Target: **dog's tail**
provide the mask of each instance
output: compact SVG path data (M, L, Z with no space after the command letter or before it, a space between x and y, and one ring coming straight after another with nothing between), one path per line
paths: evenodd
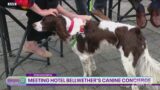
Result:
M153 84L157 84L160 83L160 62L159 62L151 57L149 53L147 46L145 50L144 51L144 52L140 58L136 66L136 73L141 76L149 76L153 78Z

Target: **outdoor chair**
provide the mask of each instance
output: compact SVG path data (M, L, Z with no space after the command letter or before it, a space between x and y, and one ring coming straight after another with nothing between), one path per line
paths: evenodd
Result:
M117 16L117 21L121 22L123 19L127 18L136 17L136 14L130 14L134 9L134 7L130 6L132 7L128 9L128 11L123 14L122 13L122 8L121 10L122 6L123 3L121 2L126 1L130 2L127 0L117 0L116 3L113 4L113 0L109 0L109 6L108 10L109 12L108 13L110 14L108 14L111 19L112 19L112 14L116 12L112 11L117 7L116 15L117 13L116 18ZM149 15L149 13L146 13L146 15ZM133 4L131 3L130 3L131 5Z
M1 75L0 73L0 78L5 74L7 79L8 76L12 76L16 68L25 61L29 59L36 61L40 61L46 63L48 65L50 65L50 60L48 57L47 60L43 60L34 58L30 58L30 56L34 53L30 53L24 57L21 56L23 46L26 39L27 34L31 31L27 29L27 27L20 22L15 16L6 9L6 7L0 6L0 36L2 44L1 43L2 49L2 54L4 62L5 70ZM17 48L18 52L15 54L12 53L13 51L11 47L11 44L8 30L7 25L6 16L4 15L7 15L14 21L23 29L24 29L24 33L23 37L19 37L19 38L23 38L22 39L21 43L18 49ZM47 50L49 50L48 45L49 40L50 42L50 38L47 39L39 45L41 46L39 47L44 46L45 46ZM8 56L12 57L16 57L15 58L13 65L10 66L8 61ZM61 39L60 42L60 50L59 52L61 57L63 57L63 43ZM15 9L19 9L21 8L13 7L8 7L11 8ZM9 85L8 88L10 90L11 88Z

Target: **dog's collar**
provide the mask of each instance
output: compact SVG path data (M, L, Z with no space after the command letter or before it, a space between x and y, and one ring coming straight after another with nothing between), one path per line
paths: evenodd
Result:
M75 23L75 22L72 18L70 26L68 30L68 31L70 34L73 30ZM84 27L82 27L84 26L80 27L80 29L79 33L84 33Z

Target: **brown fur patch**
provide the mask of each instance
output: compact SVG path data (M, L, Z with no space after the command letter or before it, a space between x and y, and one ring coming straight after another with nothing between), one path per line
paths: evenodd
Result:
M111 32L107 30L103 30L98 28L98 24L100 24L94 21L90 21L88 22L87 23L85 27L85 38L81 37L81 40L77 39L78 49L80 52L86 51L90 53L94 53L96 49L97 49L101 46L99 46L101 41L104 40L108 41L109 43L114 45L115 43L116 45L117 39L113 32ZM79 42L82 41L83 38L83 42ZM86 45L88 46L85 46Z
M133 53L134 59L133 66L136 66L138 60L140 56L140 54L141 56L143 52L146 47L145 43L145 39L142 34L139 28L134 28L128 31L128 28L126 27L120 27L118 28L117 28L115 32L117 37L118 37L119 41L117 47L118 48L122 46L122 48L126 57L128 57L131 52Z
M56 32L60 38L61 39L65 41L69 36L69 34L66 29L66 24L65 19L61 16L60 15L58 16L49 15L45 17L42 19L42 27L44 31L52 31L50 32L55 31L56 31Z

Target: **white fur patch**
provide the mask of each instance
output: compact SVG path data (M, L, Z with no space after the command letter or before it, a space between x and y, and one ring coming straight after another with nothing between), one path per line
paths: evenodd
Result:
M125 24L121 23L110 21L104 20L100 22L99 27L100 28L104 30L108 28L109 31L114 32L115 32L116 28L124 26L128 27L128 29L131 29L136 27L128 24Z
M121 46L119 49L121 56L122 63L126 72L128 76L136 76L134 67L133 66L133 62L134 58L133 60L133 55L131 52L127 58L124 54L124 52Z
M89 54L85 52L83 53L79 52L78 47L77 49L77 45L74 45L72 48L73 52L77 54L81 62L83 69L83 76L87 77L85 76L89 75L90 77L92 74L91 65L92 67L91 63L92 65L91 61L90 56Z
M62 14L62 18L63 16L66 22L66 26L67 30L68 30L71 24L71 20L67 17L63 15Z
M139 59L137 64L136 69L137 73L141 75L142 76L151 76L153 79L153 83L155 83L160 82L160 62L159 62L151 57L151 56L148 51L148 49L147 47L144 51L144 52Z
M136 76L135 68L133 66L133 59L134 61L133 55L131 52L127 58L124 54L124 52L121 46L119 49L121 56L122 63L127 74L127 76ZM132 90L139 90L138 86L135 86L133 85L131 86Z
M78 33L79 31L80 33L80 27L84 25L83 20L79 18L74 18L73 21L74 19L74 24L72 32L71 31L70 35L74 35Z
M79 31L80 33L80 27L86 24L86 22L83 22L83 20L79 18L73 18L74 24L72 32L69 34L72 36L78 33ZM63 17L65 18L67 26L66 24L67 31L68 30L71 24L71 21L68 17L64 16Z
M107 40L103 40L101 41L100 42L99 47L95 52L95 54L97 54L101 53L104 49L110 45L112 44L109 44Z
M44 31L42 30L42 26L41 21L39 21L34 23L35 24L34 29L40 32Z

